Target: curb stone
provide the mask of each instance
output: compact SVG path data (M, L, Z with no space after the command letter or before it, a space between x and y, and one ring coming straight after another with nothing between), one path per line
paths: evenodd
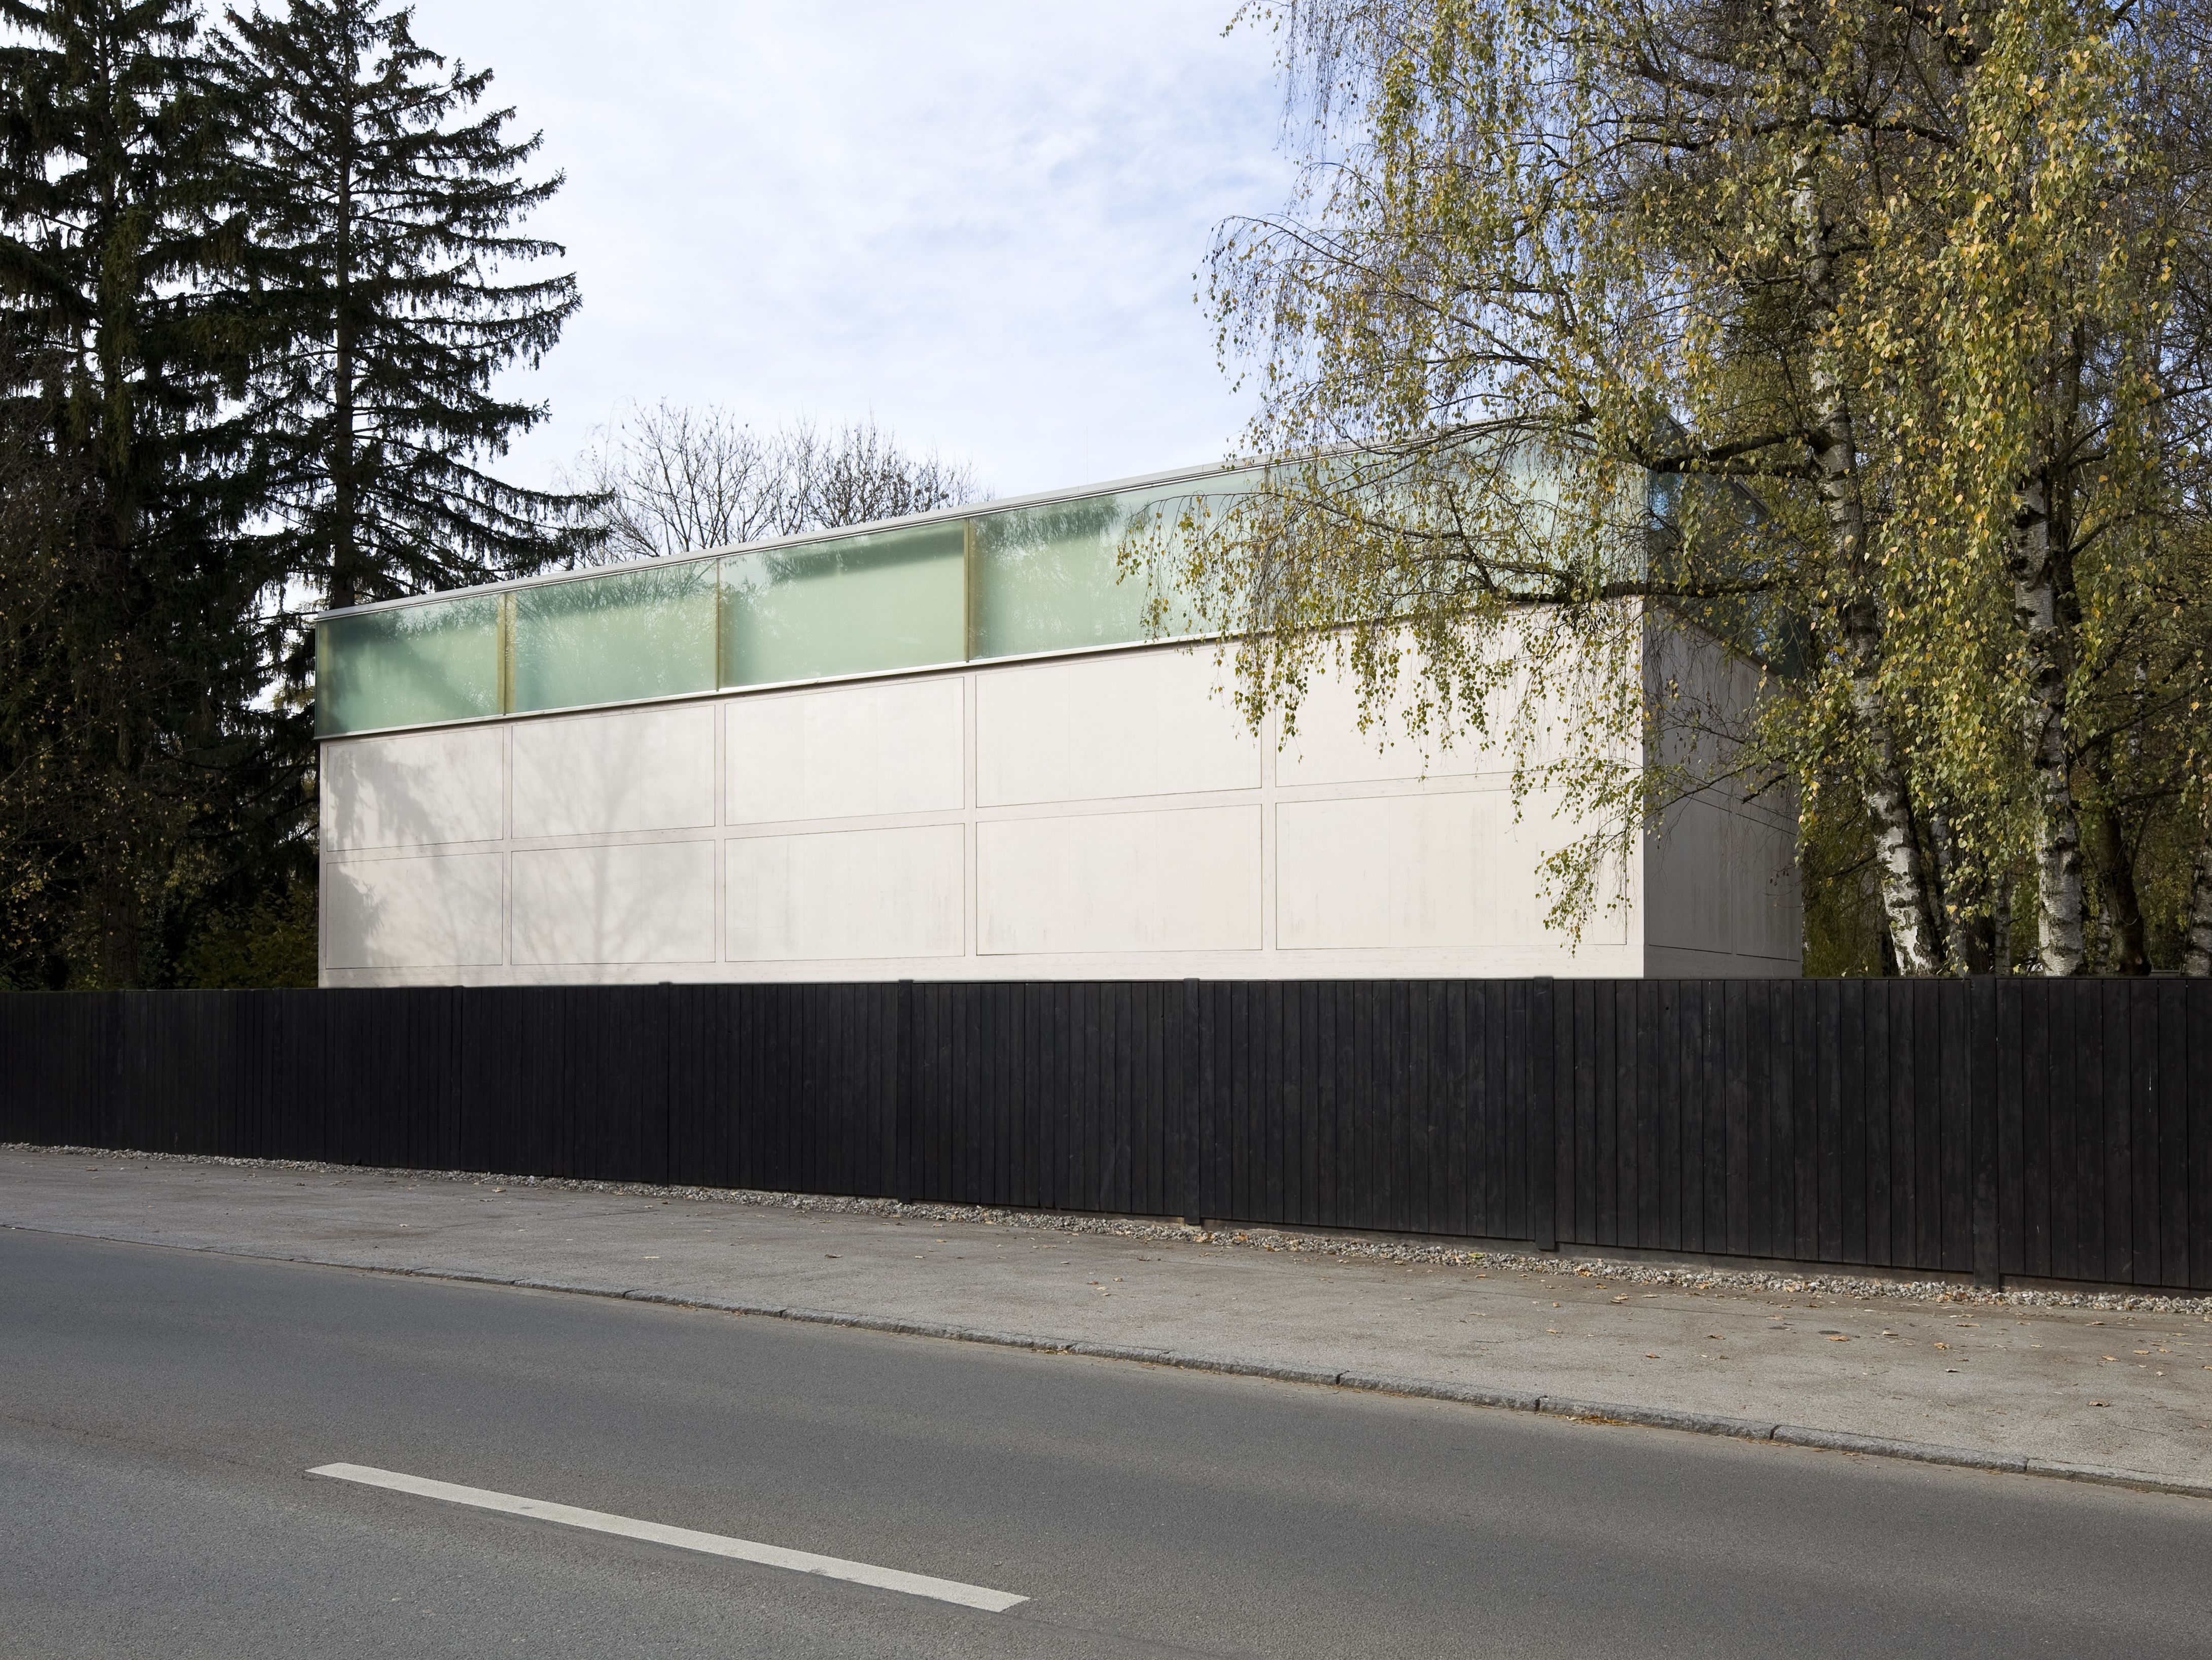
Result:
M1539 1414L1589 1422L1620 1424L1755 1440L1799 1447L2209 1499L2212 1483L2136 1470L2087 1465L1683 1410L1524 1394L1403 1376L1311 1369L1226 1356L1075 1341L816 1309L712 1299L635 1289L617 1289L425 1267L379 1267L289 1257L274 1260L366 1273L641 1302L739 1316L848 1328L1057 1354L1121 1361ZM167 1246L217 1256L234 1254L210 1247Z
M2026 1474L2093 1484L2197 1497L2212 1496L2212 1487L2185 1480L2156 1476L2126 1469L2075 1464L2032 1458L2027 1460Z
M1836 1451L1866 1453L1904 1460L2021 1474L2029 1473L2029 1461L2025 1456L1992 1453L1979 1450L1787 1425L1777 1426L1771 1438L1786 1444ZM2145 1474L2139 1480L2155 1482L2162 1479ZM2212 1483L2202 1489L2212 1495Z
M1677 1409L1648 1408L1620 1403L1581 1402L1563 1397L1543 1396L1537 1409L1545 1414L1603 1422L1622 1423L1638 1426L1665 1428L1765 1441L1775 1438L1778 1426L1767 1420L1752 1420Z
M1268 1363L1254 1363L1247 1374L1275 1381L1334 1388L1341 1383L1342 1373ZM1182 1364L1200 1365L1201 1357L1180 1358Z
M1362 1391L1451 1401L1459 1403L1531 1412L1540 1410L1541 1396L1496 1390L1481 1387L1396 1376L1345 1371L1334 1380L1340 1387Z
M1109 1343L1095 1343L1085 1341L1068 1344L1066 1353L1086 1357L1124 1360L1153 1364L1172 1364L1172 1358L1166 1350Z

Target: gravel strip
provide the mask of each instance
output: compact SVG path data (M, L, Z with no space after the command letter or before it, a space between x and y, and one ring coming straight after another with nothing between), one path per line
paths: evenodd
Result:
M1268 1227L1206 1231L1184 1224L1128 1218L768 1191L619 1183L459 1171L424 1171L5 1142L0 1152L54 1153L103 1158L437 1181L726 1203L806 1212L1007 1226L1012 1228L1200 1243L1229 1248L1440 1266L1482 1266L1656 1286L1973 1305L2084 1309L2103 1311L2212 1315L2212 1296L2180 1296L2118 1291L1996 1290L1950 1281L1869 1277L1828 1272L1677 1266L1583 1255L1560 1255L1306 1232Z

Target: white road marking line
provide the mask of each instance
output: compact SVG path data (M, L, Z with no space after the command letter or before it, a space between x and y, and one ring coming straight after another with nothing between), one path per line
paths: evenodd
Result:
M310 1474L583 1529L660 1543L709 1554L865 1584L997 1613L1029 1600L1025 1596L950 1580L757 1542L350 1463L331 1463L309 1469Z

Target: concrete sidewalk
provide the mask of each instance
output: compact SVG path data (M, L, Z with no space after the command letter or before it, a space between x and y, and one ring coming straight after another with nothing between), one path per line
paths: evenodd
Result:
M0 1153L0 1225L253 1257L483 1280L556 1289L1027 1336L1049 1346L1172 1352L1329 1377L1343 1372L1531 1401L1620 1403L1653 1418L1726 1419L2130 1472L2212 1490L2212 1316L1687 1288L1480 1263L1462 1267L1202 1243L1157 1228L1127 1237L1044 1227L818 1212L784 1206L372 1172L15 1150Z

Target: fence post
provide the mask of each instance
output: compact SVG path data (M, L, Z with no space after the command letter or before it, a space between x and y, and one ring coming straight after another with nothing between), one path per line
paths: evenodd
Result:
M1558 1094L1556 1073L1555 983L1551 976L1538 976L1532 983L1528 1003L1528 1064L1530 1143L1528 1153L1529 1213L1534 1242L1539 1250L1554 1251L1558 1250L1556 1152L1558 1143Z
M912 1127L914 1112L915 1033L915 982L909 978L898 982L895 1038L895 1079L891 1146L891 1187L894 1196L903 1205L912 1199Z
M1996 1087L1997 1067L1995 979L1979 976L1968 982L1969 1134L1973 1270L1976 1284L1995 1289L2001 1282L1998 1179L1999 1156Z
M1206 1201L1206 1151L1202 1124L1203 1055L1203 1019L1200 981L1192 976L1182 981L1181 1042L1182 1113L1180 1140L1181 1188L1178 1201L1183 1221L1202 1225Z

